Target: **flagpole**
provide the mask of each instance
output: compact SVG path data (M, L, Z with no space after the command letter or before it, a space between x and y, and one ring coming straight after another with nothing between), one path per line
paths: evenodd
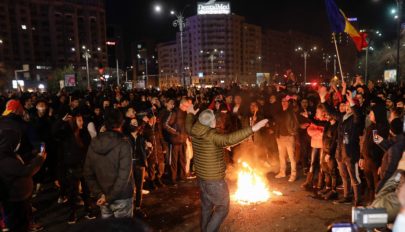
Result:
M340 57L337 44L335 32L332 33L333 38L336 51L338 61L341 77L343 83L344 80L342 68Z

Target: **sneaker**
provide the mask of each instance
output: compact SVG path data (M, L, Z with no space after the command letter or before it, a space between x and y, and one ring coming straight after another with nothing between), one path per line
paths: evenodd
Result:
M338 193L334 190L329 191L327 194L324 195L324 200L333 200L337 199L338 195Z
M93 220L96 219L96 215L94 213L90 212L88 212L87 214L86 212L85 218L89 220Z
M277 179L284 178L287 176L285 175L287 174L279 173L274 177Z
M142 193L143 195L147 195L151 192L150 191L143 189L142 188Z
M69 225L74 224L77 222L77 217L75 213L71 213L69 217L68 222L67 222Z
M161 179L156 179L155 181L156 183L155 184L159 187L165 187L165 185L162 181Z
M37 223L30 223L29 228L29 232L35 232L44 230L44 228L41 224Z
M189 180L196 179L197 177L195 175L189 174L186 178Z
M151 180L148 185L150 186L148 186L150 190L152 190L153 191L158 189L157 185L153 182Z
M349 197L346 197L342 198L343 199L333 201L333 204L352 204L352 199Z
M297 178L296 175L291 175L288 181L289 182L295 182Z
M323 189L319 191L318 190L318 195L324 195L330 192L332 190L329 188L325 188Z
M57 203L59 204L63 204L67 202L68 200L68 198L66 197L59 197Z
M312 185L309 183L303 183L300 187L302 188L306 191L312 191L313 189Z

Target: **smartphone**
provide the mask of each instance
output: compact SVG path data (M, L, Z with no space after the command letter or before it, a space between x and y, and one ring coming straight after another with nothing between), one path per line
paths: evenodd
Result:
M357 91L355 89L352 93L352 98L355 98L357 94Z
M41 143L40 146L40 153L43 153L45 150L45 143Z
M377 142L378 140L378 131L377 130L373 130L372 133L374 142Z

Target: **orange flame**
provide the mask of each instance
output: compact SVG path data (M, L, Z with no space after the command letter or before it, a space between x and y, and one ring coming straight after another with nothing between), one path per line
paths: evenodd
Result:
M235 201L243 205L247 205L252 204L265 202L270 199L270 192L266 183L261 176L255 173L248 163L242 161L242 168L238 174L237 189L233 197Z

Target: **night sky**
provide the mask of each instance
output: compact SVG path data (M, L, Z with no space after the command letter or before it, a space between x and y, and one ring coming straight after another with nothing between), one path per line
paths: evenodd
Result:
M172 18L169 13L171 9L183 9L187 4L191 4L185 11L185 16L190 16L196 13L196 0L106 0L107 16L107 24L113 24L122 25L125 32L124 38L131 41L150 40L158 42L166 41L174 39L176 29L171 26ZM330 33L325 11L324 0L269 0L265 1L261 0L230 0L231 4L232 12L246 17L247 22L257 24L272 29L284 31L291 29L327 38ZM358 27L379 30L384 34L383 39L392 38L395 34L395 22L392 15L390 15L390 9L395 6L395 0L335 0L339 7L345 12L348 17L358 17ZM153 8L155 4L160 4L166 11L158 15L154 12ZM270 5L270 7L265 7L265 5Z

